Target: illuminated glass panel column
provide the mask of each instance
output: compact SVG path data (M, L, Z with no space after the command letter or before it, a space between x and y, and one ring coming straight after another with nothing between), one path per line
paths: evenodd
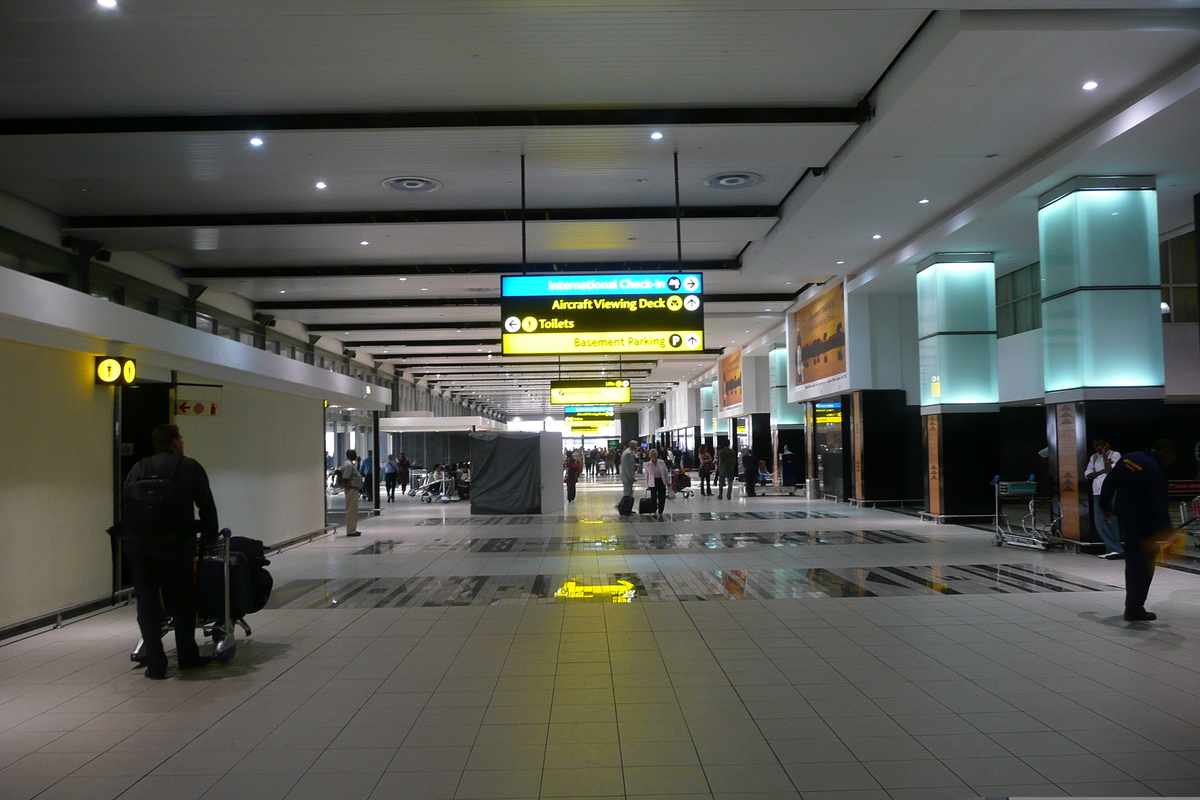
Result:
M1156 194L1154 176L1076 177L1040 197L1038 217L1041 262L1045 392L1048 400L1163 396L1164 374Z
M921 403L924 413L939 413L943 411L980 411L999 403L996 346L995 279L994 259L992 253L940 253L923 260L917 268L918 325L921 384Z

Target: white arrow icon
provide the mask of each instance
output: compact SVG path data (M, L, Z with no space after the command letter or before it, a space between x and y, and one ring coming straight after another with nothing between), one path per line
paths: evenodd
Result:
M699 286L699 279L695 276L687 276L684 280L683 285L684 289L689 292L696 291Z
M684 306L686 310L693 311L698 310L700 303L700 301L698 297L694 295L689 295L684 298Z
M515 333L521 329L521 320L515 316L511 316L505 320L504 325L506 331L510 333Z
M699 342L698 338L694 335L690 335L687 340L688 347L697 347Z

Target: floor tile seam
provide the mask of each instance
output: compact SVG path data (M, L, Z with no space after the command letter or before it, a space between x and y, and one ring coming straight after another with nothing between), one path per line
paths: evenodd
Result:
M770 748L769 740L758 721L751 712L739 692L738 700L748 716L753 722L763 741L767 742ZM796 793L800 795L800 790L773 747L770 749L775 760L775 764L781 769ZM705 647L721 669L723 675L730 686L734 685L723 664L706 642ZM703 640L699 627L685 604L683 610L698 636ZM709 779L707 770L704 770L705 778L709 786L710 795L715 793ZM685 724L691 736L691 725L685 717ZM692 740L693 747L695 747L695 740L693 735ZM697 757L699 753L697 749Z

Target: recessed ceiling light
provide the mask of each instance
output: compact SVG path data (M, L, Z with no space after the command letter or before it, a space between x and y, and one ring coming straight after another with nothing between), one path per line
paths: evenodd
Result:
M407 277L399 277L398 280L401 281L407 281Z
M656 131L650 134L650 138L653 140L661 140L663 137L663 133Z
M877 240L882 238L881 234L874 234L871 239Z
M263 146L264 142L261 138L255 137L250 139L249 143L255 147Z
M421 288L421 291L428 291L429 289L425 287Z
M103 8L108 9L113 9L117 7L117 0L97 0L97 5Z
M844 260L841 260L834 262L838 265L842 265L846 262L842 261Z
M771 310L770 308L766 308L765 311L770 312Z
M320 189L325 189L327 188L327 184L323 181L319 181L315 184L315 188Z
M763 179L760 174L749 172L733 172L711 175L702 182L706 187L717 189L735 189L746 188L758 184Z
M920 199L922 200L918 200L919 204L927 204L930 202L929 199Z
M286 293L286 290L279 290L280 295L281 294Z
M369 245L369 241L363 240L364 241L360 241L360 245L362 246L366 246Z
M1082 89L1086 91L1092 91L1099 87L1097 81L1087 81L1082 85Z

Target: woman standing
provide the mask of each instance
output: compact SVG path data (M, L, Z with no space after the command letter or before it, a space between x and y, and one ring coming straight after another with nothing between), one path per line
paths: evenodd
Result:
M404 453L401 453L397 466L398 466L397 479L400 486L402 495L407 493L410 479L410 472L411 462Z
M713 456L709 449L708 445L702 444L699 450L699 466L700 488L702 496L712 496L711 475L714 461Z
M644 466L644 473L646 477L647 485L656 504L657 514L661 517L665 508L667 486L669 481L669 473L666 463L659 460L657 450L653 449L648 452L649 459Z
M567 487L567 502L573 502L575 498L578 479L581 471L579 463L573 455L568 457L564 467L565 474L564 481Z

